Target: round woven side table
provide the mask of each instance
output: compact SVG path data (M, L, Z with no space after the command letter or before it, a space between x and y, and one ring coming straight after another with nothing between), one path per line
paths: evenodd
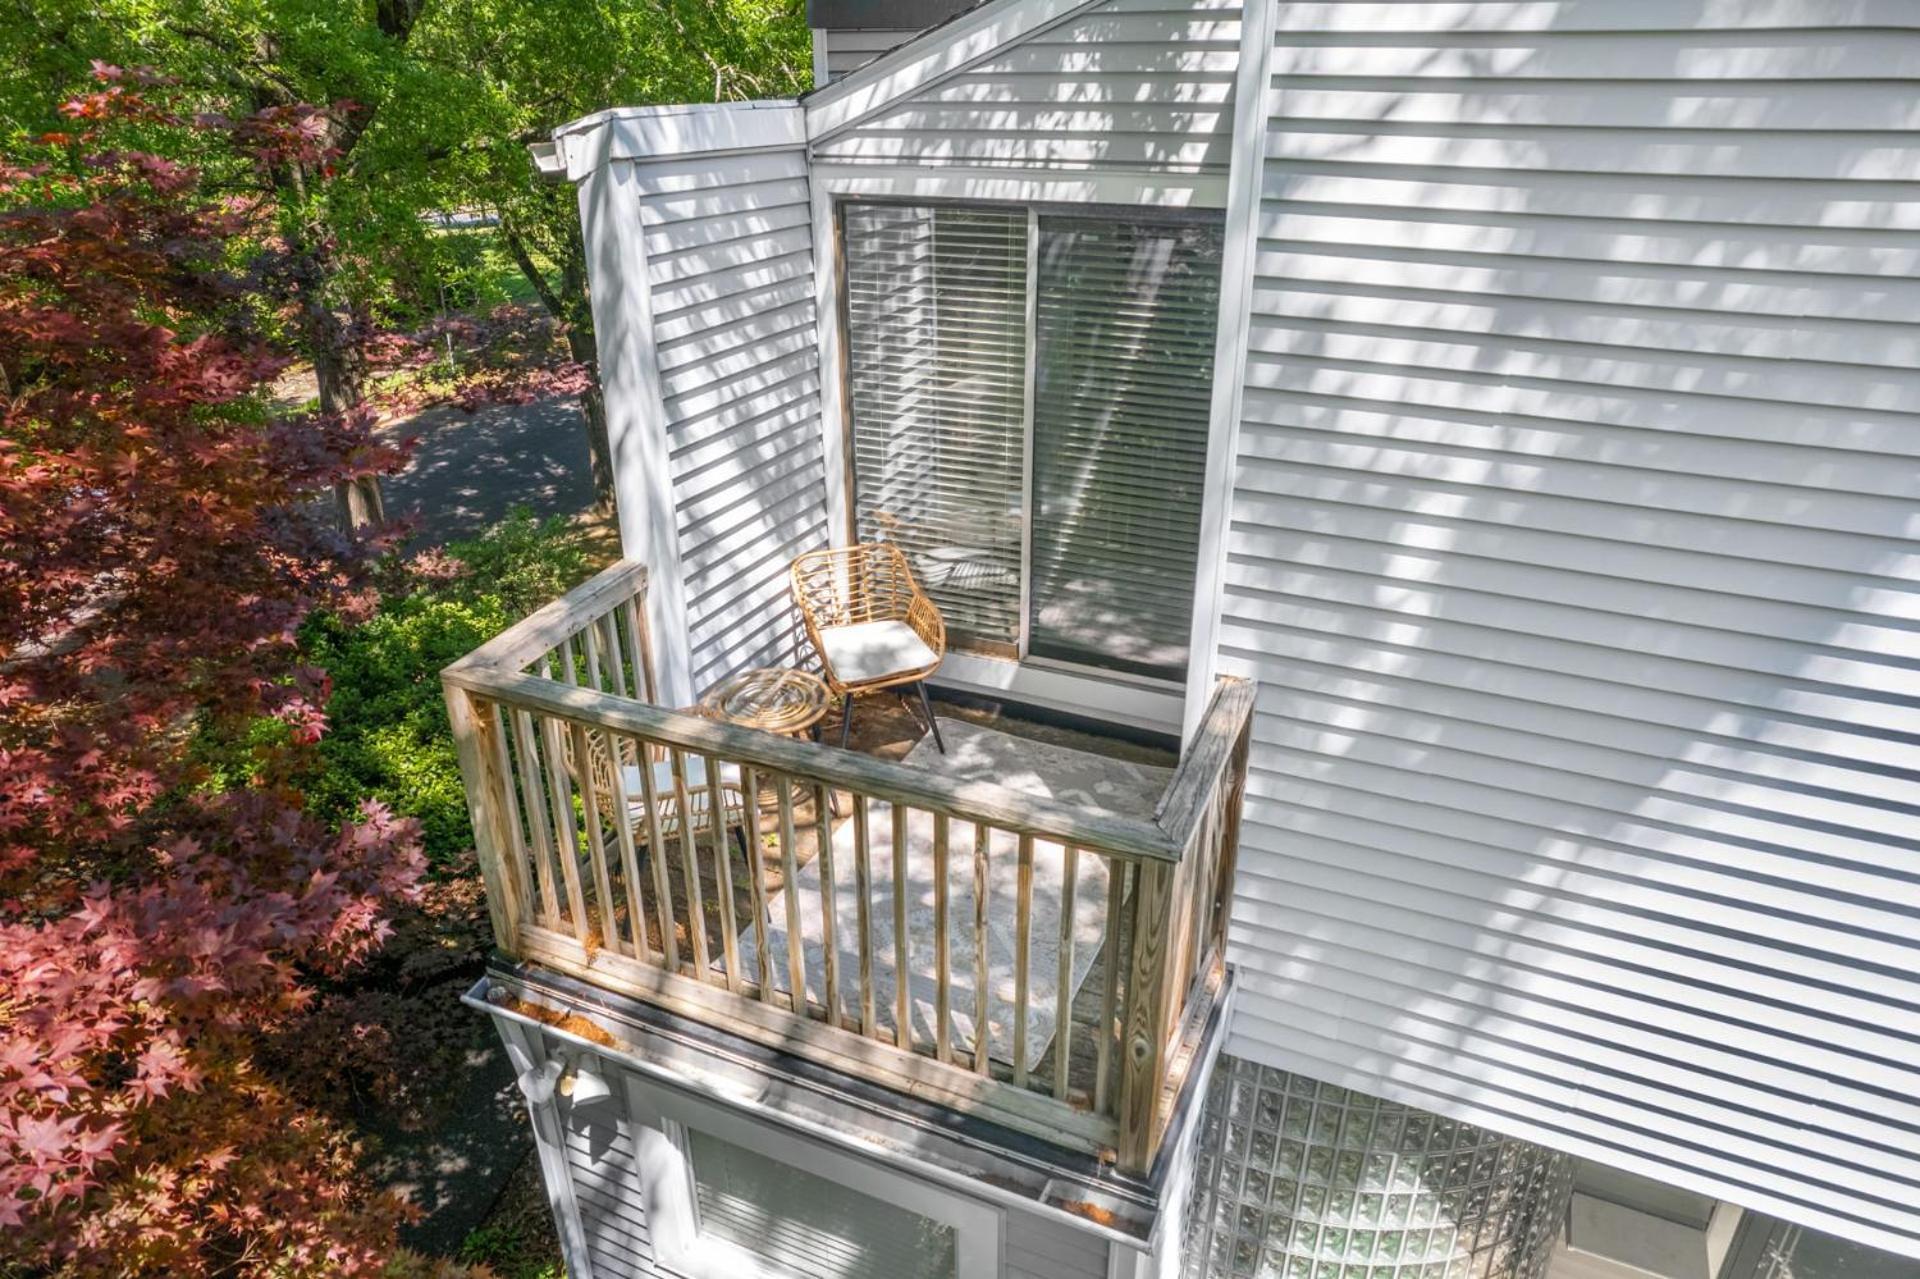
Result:
M820 678L799 669L774 667L747 670L723 680L707 690L700 699L700 709L717 720L794 737L813 736L832 699L827 686Z

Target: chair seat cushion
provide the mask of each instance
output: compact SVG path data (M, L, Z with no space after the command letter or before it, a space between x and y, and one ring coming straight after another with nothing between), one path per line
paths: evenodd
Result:
M696 809L701 808L707 798L707 777L704 759L688 753L684 758L683 774L690 801ZM650 766L656 800L664 805L676 801L672 762L663 760ZM645 793L639 768L629 763L622 768L622 778L630 806L636 810L643 810ZM720 776L723 787L738 790L741 784L740 770L735 764L722 762Z
M931 668L938 664L938 656L904 621L888 620L822 628L820 632L820 648L836 679L843 684L859 684Z

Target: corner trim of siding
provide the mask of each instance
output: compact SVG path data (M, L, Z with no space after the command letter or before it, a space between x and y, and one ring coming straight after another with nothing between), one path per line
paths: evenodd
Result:
M1223 590L1247 360L1252 326L1251 313L1267 122L1267 101L1277 0L1246 0L1243 10L1234 105L1211 412L1204 482L1182 740L1190 740L1205 716L1218 668L1217 639L1224 607Z

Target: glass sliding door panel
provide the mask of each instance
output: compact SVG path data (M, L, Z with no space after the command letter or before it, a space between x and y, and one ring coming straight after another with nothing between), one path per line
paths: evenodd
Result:
M1033 516L1029 650L1032 654L1117 671L1177 680L1186 675L1209 420L1220 271L1221 229L1205 222L1155 224L1044 215L1039 219L1033 466Z
M924 589L941 609L954 645L1012 654L1019 641L1023 523L1027 270L1026 210L849 202L843 209L853 504L857 537L864 541L892 540L906 552Z

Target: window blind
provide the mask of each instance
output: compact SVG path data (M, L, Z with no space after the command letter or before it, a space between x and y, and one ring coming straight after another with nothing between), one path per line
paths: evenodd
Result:
M1221 255L1221 228L1209 223L1142 224L1110 218L1042 217L1039 222L1036 331L1031 618L1029 649L1035 655L1177 680L1186 673L1208 432Z
M951 638L980 648L1013 650L1019 641L1023 523L1027 260L1026 210L854 203L844 206L847 357L855 523L861 540L893 540L908 554L920 583L943 613Z
M953 1279L957 1268L957 1241L953 1227L696 1130L689 1130L700 1235L726 1241L776 1268L780 1274L811 1279Z

